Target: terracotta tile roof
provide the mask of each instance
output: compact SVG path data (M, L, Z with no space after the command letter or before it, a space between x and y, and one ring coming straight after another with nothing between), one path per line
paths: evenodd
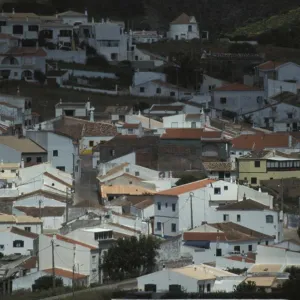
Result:
M115 227L119 227L119 228L127 230L134 233L141 233L141 231L133 229L134 228L129 227L116 223L109 222L108 224L109 224Z
M191 24L195 22L191 22L191 18L193 17L187 15L186 13L182 13L181 15L171 22L171 24Z
M91 245L87 244L81 242L67 237L62 235L57 234L55 235L57 240L64 241L64 242L72 244L79 245L83 247L85 247L91 250L93 250L97 249L96 247ZM51 234L47 234L45 235L52 238L54 236Z
M241 135L231 140L232 145L232 149L247 150L263 150L266 148L288 148L289 146L289 134L283 133L272 133L270 134L259 134Z
M191 118L201 118L199 117L203 114L197 113L193 114L186 114L185 117L186 119Z
M29 258L24 262L20 265L20 267L26 270L28 270L33 269L37 267L37 257L35 256L33 256Z
M70 184L66 182L60 178L50 173L46 172L45 171L44 175L62 184L62 185L66 185L64 186L71 188L74 187Z
M117 129L114 125L108 123L98 122L86 122L84 125L83 129L82 136L111 136L113 137L117 135L118 134Z
M247 263L255 263L255 259L250 258L246 257L238 256L228 256L230 257L225 257L226 259L235 260L233 261L238 261L242 262L244 258L245 263L246 262Z
M154 204L154 200L152 199L147 199L145 200L140 202L134 205L134 207L135 207L142 210L143 209L144 209Z
M29 138L19 138L15 136L0 136L0 144L3 144L18 151L22 153L47 153L47 151Z
M271 209L270 208L262 204L250 199L246 199L248 200L244 200L237 202L225 205L220 206L216 209L219 211L228 210L247 210L251 211L256 210L254 211L259 211L267 209Z
M258 69L264 71L269 70L273 70L282 65L286 63L286 62L270 61L266 61L268 62L265 62L257 66Z
M228 172L233 171L233 166L231 162L221 162L215 161L217 162L203 162L202 164L203 166L206 171L223 171Z
M184 232L184 240L189 240L217 241L217 240L225 242L227 241L231 242L236 241L246 241L266 239L273 239L275 238L264 234L250 229L232 222L224 222L222 223L207 224L207 226L212 227L218 230L220 232L207 232L197 231L196 232L197 228L191 231Z
M57 268L55 268L55 276L60 277L72 279L73 277L73 272L71 271L66 270ZM88 276L87 275L81 274L75 272L74 274L74 278L75 280L84 279ZM52 274L52 269L46 269L41 271L44 272L48 274Z
M5 56L10 55L17 56L40 57L46 57L47 55L47 54L42 48L28 47L17 47L9 49L6 53L3 54L0 54L0 56Z
M210 184L216 182L216 180L212 179L204 179L202 180L201 180L186 184L179 186L163 191L161 191L155 194L157 195L176 196L193 191L199 189L203 188Z
M125 129L138 129L140 125L140 123L124 123L122 127Z
M176 112L183 111L184 107L184 105L154 105L150 108L150 112L155 111L174 111Z
M47 206L41 208L41 217L48 217L59 216L63 216L65 212L65 207L59 207ZM40 209L37 207L19 206L15 206L16 209L25 213L26 215L34 217L40 217Z
M104 180L104 179L109 177L122 171L128 166L129 166L129 163L123 163L118 165L117 165L108 171L107 170L106 174L99 177L97 178L101 181Z
M161 139L186 139L184 140L193 139L214 139L221 139L222 137L222 132L218 131L204 131L203 129L199 128L167 128L164 134L162 134Z
M115 185L113 186L101 185L101 193L102 197L106 198L108 194L115 195L141 195L151 193L149 194L153 194L156 192L153 190L147 189L140 186L130 185Z
M38 238L39 235L35 233L26 231L16 227L11 227L10 230L10 232L15 234L18 235L29 238L34 239Z
M248 86L243 84L237 83L233 83L231 84L227 84L213 90L216 91L250 91L262 91L262 89L257 87Z

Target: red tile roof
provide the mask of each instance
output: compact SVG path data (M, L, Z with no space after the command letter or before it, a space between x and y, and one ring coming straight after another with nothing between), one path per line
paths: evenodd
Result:
M264 71L269 70L273 70L282 65L286 63L286 62L270 61L266 61L268 62L265 62L257 66L258 69Z
M124 123L123 126L124 129L138 129L140 125L139 123Z
M176 187L166 190L158 192L156 195L176 196L193 191L199 189L203 188L212 183L216 182L216 180L212 179L204 179L202 180L201 180L186 184Z
M46 57L47 55L47 54L42 48L30 47L17 47L9 49L6 53L0 55L3 56L11 55L16 56L24 56L35 57L37 56L42 57Z
M289 134L285 133L272 133L270 134L261 134L241 135L231 140L232 145L232 149L255 150L262 150L266 148L285 148L289 147Z
M222 136L222 132L218 131L204 131L203 129L199 128L168 128L164 134L162 134L161 139L186 139L184 140L193 139L202 139L200 138L209 139L220 139Z
M56 268L55 269L55 276L60 277L62 277L72 279L73 277L73 273L72 271ZM75 280L82 279L86 278L87 276L88 275L80 274L75 272L74 274L74 278ZM47 273L52 274L52 269L46 269L41 271Z
M257 87L254 87L238 83L234 83L230 84L224 85L218 88L214 89L214 91L262 91L262 89Z
M65 211L65 207L54 207L50 206L46 207L43 207L40 209L37 207L18 206L15 206L16 209L25 213L26 215L34 217L40 217L40 211L41 209L41 217L48 217L59 216L63 216Z
M246 263L255 263L255 259L250 258L246 257L238 256L228 256L230 257L225 257L225 258L236 261L240 261L240 262L244 260L242 259L244 259Z
M187 15L186 13L182 13L181 15L171 22L171 24L192 24L191 22L191 18L193 17Z
M26 270L28 270L33 269L37 267L37 257L35 256L31 256L33 257L28 258L26 261L21 264L21 267Z
M184 232L183 236L183 240L188 241L197 241L201 240L206 241L218 241L216 240L222 241L226 241L226 237L225 233L211 232Z
M0 102L0 105L7 106L7 107L16 108L17 110L18 107L13 105L9 103L4 102Z
M76 240L69 238L68 237L56 234L56 239L68 243L83 246L81 247L85 247L92 250L98 249L97 248L91 245L86 244ZM47 234L45 235L52 238L54 236L51 234Z

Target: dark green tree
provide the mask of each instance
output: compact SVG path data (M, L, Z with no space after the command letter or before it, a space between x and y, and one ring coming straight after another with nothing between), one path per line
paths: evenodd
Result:
M200 179L192 175L185 175L181 177L176 183L177 186L183 185L189 183L200 180Z
M139 239L133 236L133 237L122 239L118 239L115 245L108 250L104 257L102 267L105 275L109 277L110 280L119 280L130 277L139 276L139 275L149 273L153 271L155 266L156 260L157 251L159 248L159 240L154 237L150 236L141 236Z
M32 286L33 291L40 290L47 290L52 288L53 280L53 276L49 275L51 276L46 275L48 276L43 276L37 279L33 285ZM56 277L55 279L56 287L62 287L63 285L63 281L60 277Z
M243 282L238 285L234 288L234 291L238 293L252 293L257 291L257 287L255 283L256 282L250 281L246 282Z
M37 80L42 86L45 83L46 79L46 75L42 72L38 70L35 70L34 73L34 79Z
M247 43L234 43L229 46L228 51L230 53L249 53L253 54L257 53L257 51L256 47L251 44Z
M300 268L292 266L284 271L290 273L289 280L288 280L284 282L282 288L283 292L289 300L298 300L299 298L300 275Z

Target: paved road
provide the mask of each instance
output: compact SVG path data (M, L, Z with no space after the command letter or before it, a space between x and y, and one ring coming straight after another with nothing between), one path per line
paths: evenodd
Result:
M124 290L129 290L136 289L137 287L137 283L136 279L129 279L131 280L126 280L118 283L100 286L99 287L91 288L75 292L75 296L74 299L76 299L76 295L80 295L86 293L88 293L92 291L94 292L98 291L100 292L108 289L112 289L117 290L117 289ZM64 299L70 297L72 297L72 293L70 293L66 294L57 296L40 299L41 300L57 300Z

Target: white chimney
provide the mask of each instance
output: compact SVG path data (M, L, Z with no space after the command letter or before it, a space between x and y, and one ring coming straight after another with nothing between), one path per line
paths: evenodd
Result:
M259 186L258 192L262 192L261 188Z
M172 171L169 172L169 177L172 178Z
M56 16L57 19L58 17L58 13L57 11L55 16Z
M86 104L86 109L89 111L91 107L90 104L89 98L88 97L88 102Z
M115 87L115 91L118 92L118 85L116 83Z
M12 8L12 14L15 14L15 10L16 9Z
M101 22L102 23L104 23L104 19L102 17Z
M92 17L92 22L94 25L94 17Z
M94 112L95 108L93 107L91 107L90 110L90 122L94 122Z
M102 176L106 175L106 167L105 162L102 167Z
M21 168L24 168L24 159L22 157L21 164Z
M85 13L84 11L85 16L88 16L88 11L86 7L85 9Z

